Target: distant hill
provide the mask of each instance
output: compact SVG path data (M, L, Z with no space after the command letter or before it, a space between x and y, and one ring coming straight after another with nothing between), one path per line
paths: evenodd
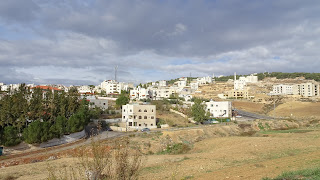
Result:
M320 81L320 73L305 73L301 72L289 73L277 72L273 72L271 73L258 73L257 75L259 80L262 80L267 77L275 77L278 79L284 79L289 78L293 79L299 77L303 77L306 79L311 80ZM235 77L232 75L228 76L226 76L218 78L215 78L216 81L227 81L228 79L232 79ZM247 75L237 75L237 79L241 76L249 76Z

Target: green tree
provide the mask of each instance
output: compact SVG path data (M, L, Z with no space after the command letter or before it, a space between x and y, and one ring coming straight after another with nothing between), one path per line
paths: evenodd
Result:
M203 104L201 99L196 99L195 98L194 103L191 108L191 113L194 118L195 121L201 123L206 120L209 119L209 116L205 109L205 104Z
M128 104L130 99L125 95L121 94L117 99L116 101L116 105L120 108L123 106L121 105L125 105Z
M11 126L6 126L4 129L4 133L2 143L4 144L2 145L9 146L13 146L19 144L21 141L20 137L18 135L18 131L15 127Z

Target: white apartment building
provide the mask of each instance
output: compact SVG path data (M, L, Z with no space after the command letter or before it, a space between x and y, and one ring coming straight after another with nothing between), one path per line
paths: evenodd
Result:
M317 83L308 82L308 83L297 84L293 86L293 94L296 95L300 95L304 97L320 96L319 95L319 84Z
M180 80L176 82L179 84L177 84L179 88L183 88L187 86L187 81L185 80Z
M156 106L154 105L146 105L132 104L122 105L122 122L125 122L128 130L133 130L137 129L148 128L152 129L157 128L156 121Z
M150 97L154 100L160 100L165 98L169 98L170 96L175 94L176 93L178 89L177 89L173 87L160 87L158 88L150 88Z
M19 88L20 84L11 84L7 85L3 84L2 86L1 84L1 91L10 91L8 90L13 91Z
M190 86L191 90L198 90L199 86L199 83L197 82L194 82L190 83Z
M246 78L244 77L240 77L238 81L236 77L236 72L234 75L234 90L242 90L246 89Z
M234 83L234 90L244 90L246 87L246 82L241 80L235 80Z
M160 80L159 82L159 86L162 87L166 87L167 85L167 81L163 80Z
M117 82L114 80L107 80L103 81L100 85L101 89L105 91L107 95L108 94L121 93L121 85Z
M91 87L89 86L84 85L84 86L77 87L79 93L83 94L88 93L92 93L93 92Z
M249 83L257 83L258 81L258 76L253 75L255 74L250 74L252 75L246 77L246 82Z
M206 108L207 112L209 112L211 117L218 118L228 118L232 116L232 107L231 102L227 101L215 101L211 100L210 102L206 102Z
M137 88L133 88L135 89L130 90L130 99L134 99L139 100L146 99L150 98L149 91L148 89L142 88L140 86Z
M212 77L208 76L206 77L197 78L197 81L199 85L210 84L212 83Z
M285 85L281 84L279 85L273 85L273 91L269 94L276 95L292 95L293 93L293 85Z

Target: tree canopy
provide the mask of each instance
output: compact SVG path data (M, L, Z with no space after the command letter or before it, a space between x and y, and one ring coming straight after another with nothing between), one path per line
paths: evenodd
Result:
M209 117L208 113L207 113L205 108L206 108L205 104L203 104L201 99L196 98L195 100L194 98L194 103L191 108L191 112L192 116L196 122L202 123L203 122L208 119L209 119Z

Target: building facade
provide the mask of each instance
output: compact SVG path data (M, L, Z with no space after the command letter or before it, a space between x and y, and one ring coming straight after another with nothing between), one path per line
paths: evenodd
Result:
M210 113L210 117L219 118L230 118L232 115L232 106L231 102L227 101L215 101L211 100L210 102L206 102L206 111Z
M122 122L126 123L126 126L128 130L137 129L148 128L152 129L157 128L156 121L156 106L154 105L146 105L132 104L122 105Z
M293 86L293 94L295 95L299 95L304 97L308 97L319 96L319 84L317 83L309 82L307 83L297 84Z

